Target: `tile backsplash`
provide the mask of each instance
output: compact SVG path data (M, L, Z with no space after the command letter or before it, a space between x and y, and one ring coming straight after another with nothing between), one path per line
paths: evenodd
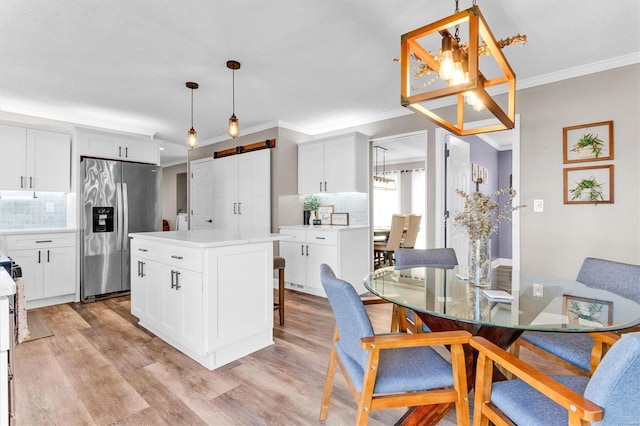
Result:
M368 225L369 221L369 206L368 195L364 193L341 193L337 194L316 194L319 199L320 205L333 205L335 213L349 213L349 221L350 225ZM305 196L301 195L292 195L288 196L281 196L279 200L279 225L289 225L302 224L303 220L304 200Z
M0 191L0 229L52 228L60 228L67 226L67 194L62 193L11 191Z

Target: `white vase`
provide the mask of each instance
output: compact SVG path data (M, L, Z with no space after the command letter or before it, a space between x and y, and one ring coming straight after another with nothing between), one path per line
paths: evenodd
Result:
M469 242L468 265L469 283L479 287L489 287L491 284L491 242L490 238L482 238L478 239L470 239Z

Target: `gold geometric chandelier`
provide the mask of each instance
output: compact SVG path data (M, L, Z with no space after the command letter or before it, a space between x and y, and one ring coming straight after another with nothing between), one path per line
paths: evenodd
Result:
M453 133L461 136L510 129L514 128L515 110L515 74L503 54L502 47L517 43L526 43L526 36L518 35L497 42L474 0L472 8L458 12L458 1L456 0L456 12L450 16L412 31L401 36L401 104L423 115ZM486 110L499 120L500 124L471 128L467 125L469 117L478 117L478 113ZM434 112L434 100L455 97L456 108L454 113L447 116L442 116ZM493 98L487 89L502 87L507 89L506 104L501 104ZM468 38L466 43L462 43L459 36L460 27L468 29ZM453 36L449 29L455 29ZM485 58L481 63L480 57Z

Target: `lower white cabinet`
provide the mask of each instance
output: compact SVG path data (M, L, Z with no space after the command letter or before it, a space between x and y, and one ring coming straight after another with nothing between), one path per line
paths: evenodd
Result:
M76 294L76 233L48 233L39 234L10 235L6 237L7 253L17 264L21 266L28 308L32 308L73 301Z
M320 280L320 265L324 263L329 265L334 271L337 277L351 283L359 294L367 291L362 282L366 274L370 272L369 247L369 227L324 227L302 226L282 226L279 233L293 236L292 239L280 241L280 256L285 258L286 263L285 274L285 285L289 288L320 296L326 296Z
M140 325L211 370L274 343L273 342L273 241L280 237L268 235L252 240L215 241L216 236L231 238L228 232L216 230L199 230L182 232L157 232L132 234L131 251L131 313L139 318ZM211 242L207 242L207 233L213 235ZM185 238L193 240L193 244L185 242Z
M176 341L198 353L204 353L203 347L202 300L202 273L183 268L180 264L180 260L176 258L174 262L162 263L132 253L132 272L131 305L132 313ZM176 250L176 256L182 256L180 250Z

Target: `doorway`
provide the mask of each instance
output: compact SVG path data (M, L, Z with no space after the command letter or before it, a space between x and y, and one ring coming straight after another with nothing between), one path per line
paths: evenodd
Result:
M384 137L371 140L371 179L374 183L371 192L371 215L370 222L375 233L390 227L392 214L413 214L422 216L414 248L426 248L426 224L425 220L426 202L426 172L427 132L421 131ZM376 176L379 182L386 182L393 181L393 185L376 185Z
M447 210L452 217L455 211L459 211L463 206L455 206L456 198L460 198L455 192L456 187L468 193L477 189L472 187L471 178L464 177L464 167L470 176L472 170L473 156L470 149L466 167L465 163L464 150L460 151L458 140L468 144L478 143L478 138L490 144L500 151L506 151L510 148L510 156L504 155L511 167L511 174L499 181L500 174L497 167L492 165L493 173L490 168L488 181L493 184L493 190L486 188L480 190L485 193L491 193L498 189L512 185L519 193L520 175L519 165L520 161L520 130L519 126L520 116L516 115L515 126L512 130L465 137L458 137L443 129L436 129L435 155L443 161L436 161L436 177L438 181L436 185L435 210L446 213L436 215L435 232L436 247L452 247L456 249L459 261L466 263L468 245L461 240L467 235L457 235L454 227L448 225L449 221L445 220ZM503 246L510 246L510 260L494 254L494 259L500 259L501 263L510 265L518 270L520 263L520 229L519 210L512 213L512 219L510 228L502 232L500 238L508 237L511 230L510 241ZM446 148L454 145L453 154L459 157L454 160L445 158ZM473 123L473 127L491 124L496 120L487 120L482 122ZM514 199L514 204L519 204L519 194ZM458 180L465 179L466 185ZM502 226L510 224L506 222Z

